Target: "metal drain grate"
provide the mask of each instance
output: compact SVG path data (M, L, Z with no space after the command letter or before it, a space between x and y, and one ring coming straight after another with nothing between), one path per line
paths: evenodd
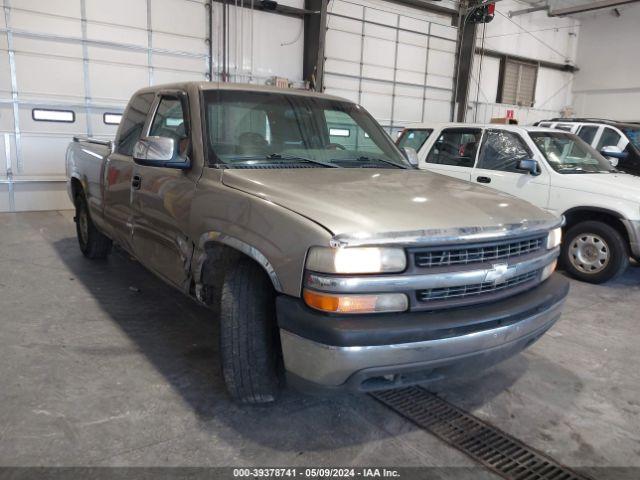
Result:
M410 387L401 389L374 392L370 395L420 427L425 429L450 445L464 453L505 479L530 480L592 480L588 477L577 473L493 426L454 406L435 395L419 387Z

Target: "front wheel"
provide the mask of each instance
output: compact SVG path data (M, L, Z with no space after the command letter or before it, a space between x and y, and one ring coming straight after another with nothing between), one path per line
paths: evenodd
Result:
M629 254L627 244L624 238L616 229L605 223L597 221L587 221L576 224L566 232L561 252L561 258L563 266L570 275L580 280L596 284L604 283L622 274L629 264Z
M112 241L98 230L93 223L91 219L86 199L83 193L79 193L76 198L76 217L75 217L77 236L80 248L85 257L92 259L105 259L110 252L112 245Z
M251 404L269 403L275 401L280 388L282 370L279 337L276 321L275 308L275 292L269 279L259 265L249 259L242 259L229 266L222 287L220 315L221 320L220 335L220 348L223 376L230 396L237 402Z

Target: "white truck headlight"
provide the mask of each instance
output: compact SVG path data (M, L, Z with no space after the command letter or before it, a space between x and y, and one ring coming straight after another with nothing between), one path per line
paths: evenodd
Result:
M403 249L398 248L374 247L335 248L321 247L311 247L307 259L306 268L313 271L325 273L348 274L358 274L381 273L400 272L406 269L406 255Z
M562 230L561 228L557 228L551 231L550 230L547 240L547 249L551 250L557 247L561 244L562 236Z

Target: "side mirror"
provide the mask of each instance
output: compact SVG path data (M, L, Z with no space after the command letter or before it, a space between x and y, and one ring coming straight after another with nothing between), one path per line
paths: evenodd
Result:
M135 162L142 165L163 167L167 168L184 169L190 168L191 164L188 158L184 159L178 157L176 151L176 143L174 139L169 137L150 136L142 138L136 142L133 151L133 157Z
M527 173L533 176L537 176L541 173L538 170L538 164L536 160L532 159L524 159L519 161L517 169Z
M605 157L619 159L624 159L628 157L628 152L623 151L623 150L616 146L606 146L601 149L600 153Z
M409 147L405 147L404 146L403 151L405 157L412 166L417 167L419 162L418 157L417 151L413 148Z

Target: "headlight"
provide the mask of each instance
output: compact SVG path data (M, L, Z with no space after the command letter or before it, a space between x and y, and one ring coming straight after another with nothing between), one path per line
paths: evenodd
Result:
M557 228L551 231L550 230L547 240L547 249L553 249L557 247L561 244L562 236L562 230L561 228Z
M348 274L358 274L400 272L406 268L406 256L403 249L393 248L362 247L354 248L341 248L311 247L306 264L306 268L313 271L325 273Z
M557 264L557 260L554 260L551 264L547 265L543 270L541 276L541 281L543 281L547 279L552 275L556 268Z
M307 305L315 309L325 312L332 313L355 314L371 313L394 312L400 312L405 311L408 307L408 299L406 295L401 293L385 294L330 294L304 289L303 293L303 297Z

